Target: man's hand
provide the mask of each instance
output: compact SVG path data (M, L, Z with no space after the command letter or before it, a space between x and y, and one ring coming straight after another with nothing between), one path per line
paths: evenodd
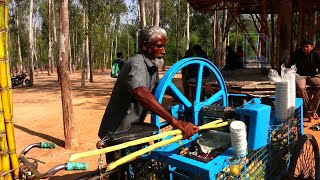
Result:
M189 122L178 120L170 114L167 110L163 108L149 91L149 90L142 86L136 88L132 90L132 92L134 99L146 109L158 115L164 119L175 128L181 130L183 134L183 139L187 139L191 137L191 136L199 131L199 127L196 126Z
M183 135L183 139L188 139L193 135L199 131L199 127L197 126L196 126L190 122L178 120L174 126L176 128L181 130Z

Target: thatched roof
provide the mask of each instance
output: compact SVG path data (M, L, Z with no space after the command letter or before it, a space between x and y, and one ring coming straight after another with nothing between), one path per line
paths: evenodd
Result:
M260 14L261 12L261 0L187 0L194 9L198 11L205 12L213 12L214 10L231 9L237 9L239 13L244 14L255 14L253 13ZM297 12L297 2L299 1L303 1L304 5L304 10L307 11L319 11L320 9L320 1L318 0L293 0L293 10ZM278 4L280 0L267 0L267 12L270 13L272 12L276 14L277 10Z

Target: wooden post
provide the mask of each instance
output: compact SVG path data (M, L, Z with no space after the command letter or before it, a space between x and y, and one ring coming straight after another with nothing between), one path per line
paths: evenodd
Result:
M275 58L275 29L274 22L275 24L274 19L274 14L272 11L271 16L271 42L270 46L271 46L270 50L271 56L271 67L274 68L275 68L275 61L276 63Z
M303 1L297 1L298 3L297 2L298 9L297 7L298 11L298 18L297 33L296 46L297 48L300 47L302 32L302 24L303 12L302 7L303 9Z
M286 11L278 11L278 13L280 20L280 44L279 51L281 52L279 55L279 63L280 63L278 67L280 67L281 64L284 63L288 64L290 56L290 47L291 31L292 11L292 0L279 0L278 9L286 9Z

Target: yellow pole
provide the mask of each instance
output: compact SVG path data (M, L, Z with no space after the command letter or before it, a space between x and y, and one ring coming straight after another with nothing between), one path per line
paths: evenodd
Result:
M12 117L13 106L12 101L12 92L10 72L9 62L8 55L8 0L0 0L0 76L1 98L1 110L2 114L0 118L0 132L1 136L0 149L2 151L2 155L1 159L2 163L2 170L4 174L11 168L15 169L14 172L15 177L18 177L19 172L18 168L19 164L18 158L16 154L16 148L15 144ZM5 179L12 179L11 175L9 172L5 177ZM11 160L11 164L8 165L8 154Z

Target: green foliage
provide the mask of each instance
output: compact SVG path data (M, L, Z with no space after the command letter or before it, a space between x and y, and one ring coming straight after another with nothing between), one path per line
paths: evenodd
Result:
M139 4L139 0L131 0L130 8L123 0L71 0L69 4L69 18L70 38L72 57L75 53L81 59L85 34L89 32L89 38L94 54L94 67L98 68L101 61L106 57L109 62L111 57L114 59L115 55L115 51L122 51L126 59L132 56L136 53L136 34L140 27ZM161 0L160 11L160 26L167 30L167 41L165 63L167 65L171 65L176 62L177 54L179 59L183 57L186 49L186 23L187 19L186 8L186 1L182 0ZM19 4L10 3L10 22L9 26L11 35L11 46L10 53L14 58L13 63L17 57L16 38L18 31L20 36L21 50L23 59L26 60L28 56L28 13L29 1L25 0L16 0ZM190 6L190 48L196 44L201 45L208 55L208 57L212 57L213 27L213 19L211 14L206 14L195 12ZM37 32L36 37L37 43L38 64L47 63L48 59L48 0L40 0L35 2L35 7L34 16L36 20ZM145 0L146 4L147 21L147 25L151 25L153 12L152 0ZM249 15L243 15L245 25L249 32L257 32ZM85 30L83 23L83 3L88 2L88 10L86 13L90 22L88 23L89 29ZM57 35L59 35L59 7L60 1L55 0L55 12L57 31ZM229 34L229 45L234 48L235 38L235 26L231 26ZM239 29L238 45L243 45L244 36ZM179 47L178 52L176 49L176 33L179 33ZM19 27L15 27L15 19L19 16L20 23ZM81 67L81 62L76 61L75 67ZM53 35L53 25L51 21L51 35ZM117 37L117 47L112 47L115 43ZM127 25L127 18L129 18L129 22ZM58 53L57 49L54 53Z

